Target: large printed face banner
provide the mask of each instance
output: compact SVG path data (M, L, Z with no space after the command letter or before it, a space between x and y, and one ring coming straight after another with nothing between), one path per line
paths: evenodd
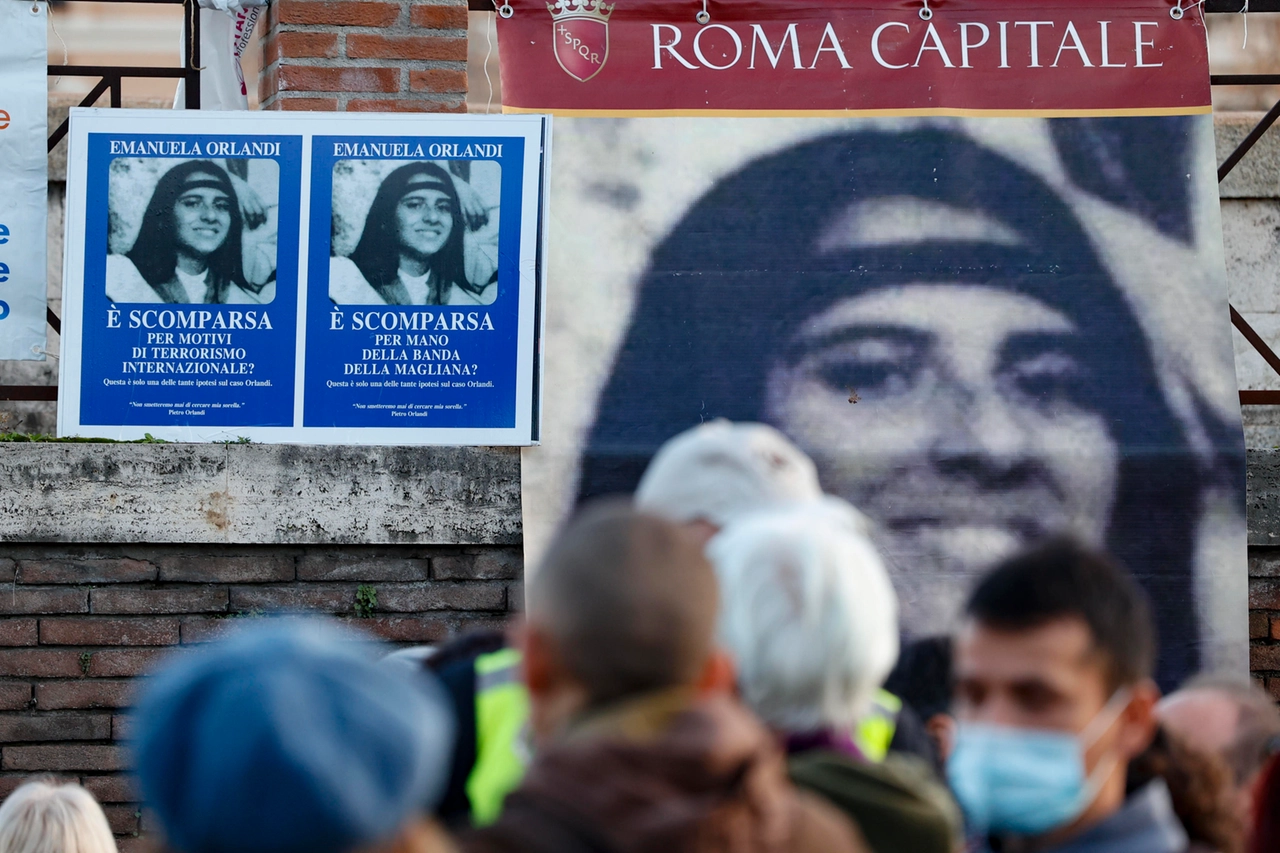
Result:
M1245 667L1245 545L1242 436L1228 325L1203 22L1191 12L1175 19L1167 2L1035 4L1034 15L1011 12L1007 3L953 0L920 17L921 4L709 3L707 24L694 20L702 4L628 0L610 4L565 0L549 12L544 3L516 2L513 18L499 22L507 108L557 112L550 232L544 445L524 454L525 530L532 559L558 521L582 498L632 490L655 450L672 435L713 418L770 422L815 458L825 490L848 499L872 518L901 600L903 631L916 636L948 630L973 580L993 562L1053 533L1066 532L1118 554L1147 588L1157 608L1165 686L1204 666Z
M402 444L526 444L537 440L537 354L545 118L342 115L75 110L72 114L60 435L136 438Z

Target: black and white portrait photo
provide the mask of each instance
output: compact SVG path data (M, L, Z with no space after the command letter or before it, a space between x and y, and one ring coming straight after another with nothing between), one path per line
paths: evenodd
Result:
M110 166L108 210L108 252L105 285L108 300L118 303L263 304L274 301L276 288L277 213L279 194L279 167L273 159L215 160L211 159L115 158Z
M442 161L339 160L333 166L332 247L329 276L329 298L336 304L387 305L491 305L497 297L497 243L499 219L500 165L490 161Z
M715 418L771 423L815 459L824 490L847 499L869 517L892 572L908 636L946 631L974 580L996 561L1058 533L1116 553L1150 594L1159 620L1162 682L1244 653L1245 638L1233 609L1243 602L1244 553L1243 444L1228 328L1201 320L1227 312L1210 124L1195 117L1107 120L972 119L718 122L634 121L621 151L599 137L620 137L619 128L566 122L557 127L557 157L569 158L583 177L555 174L552 195L595 226L587 240L552 241L547 367L549 445L525 455L526 537L541 506L565 510L588 497L632 491L657 447L685 429ZM570 322L569 303L579 315L611 318L596 332ZM609 153L619 165L590 159L593 146ZM669 188L684 184L693 189L675 199Z

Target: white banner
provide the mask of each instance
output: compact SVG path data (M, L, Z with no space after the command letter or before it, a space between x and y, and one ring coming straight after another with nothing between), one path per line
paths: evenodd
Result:
M265 8L265 4L259 5L260 0L201 0L200 19L201 100L200 108L204 110L248 110L247 88L241 64L241 58L250 41L256 23ZM185 109L185 81L179 81L175 97L174 109ZM182 55L186 56L185 36L182 42Z
M14 0L0 0L0 95L0 359L43 360L46 338L47 121L46 117L47 83L46 5Z

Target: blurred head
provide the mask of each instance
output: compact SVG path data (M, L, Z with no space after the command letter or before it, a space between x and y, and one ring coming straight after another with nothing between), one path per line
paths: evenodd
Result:
M691 527L710 537L733 518L746 513L819 500L822 494L813 462L776 429L759 423L734 423L721 419L686 430L663 444L649 464L635 491L635 503L641 509Z
M867 711L874 694L892 667L898 653L897 602L883 564L861 527L861 517L843 501L833 499L803 508L744 516L729 524L706 549L719 577L721 593L719 637L734 661L740 690L747 704L773 729L791 734L824 731L851 732Z
M948 636L924 637L909 643L903 648L896 666L884 684L885 689L899 698L920 717L939 757L945 762L954 742L955 722L951 712L952 690L952 639Z
M439 830L426 817L439 799L451 758L454 723L448 703L428 673L395 664L377 665L375 645L322 623L299 620L271 620L171 662L146 684L137 706L133 749L143 799L155 810L169 846L180 853L332 853L362 850L425 853L439 849Z
M414 668L427 665L438 651L440 647L433 645L421 645L398 649L389 653L383 660L389 663L402 664Z
M1158 777L1167 786L1174 811L1191 841L1217 853L1241 853L1246 830L1252 820L1252 813L1239 813L1234 797L1230 771L1219 756L1198 748L1163 726L1159 726L1149 747L1129 764L1127 787L1129 791L1137 791Z
M1280 754L1270 760L1259 777L1255 792L1255 810L1251 826L1251 835L1249 853L1271 853L1280 848Z
M441 283L465 281L461 206L452 177L441 166L428 162L411 162L390 172L380 185L369 210L360 239L350 256L370 284L377 288L393 284L405 259L427 266Z
M1179 690L1162 699L1155 710L1161 725L1195 748L1211 753L1221 759L1231 772L1235 806L1241 819L1247 822L1253 810L1252 793L1259 774L1269 759L1280 752L1280 712L1270 694L1249 679L1210 674L1196 677Z
M553 541L536 573L528 581L523 647L526 679L531 695L535 728L541 737L553 736L569 719L583 711L660 690L723 685L714 649L717 596L715 576L696 537L672 522L636 510L627 503L610 501L591 506L570 521Z
M243 283L241 244L243 223L238 199L229 175L222 167L211 161L187 161L172 168L161 177L146 209L137 239L128 255L144 278L154 286L171 280L180 256L208 268L215 284Z
M117 847L103 811L91 794L79 785L34 781L21 785L0 805L0 849L8 853L116 853Z
M1062 744L1069 744L1066 757L1078 765L1068 768L1081 774L1064 824L1080 826L1115 811L1124 800L1126 765L1149 745L1155 728L1153 709L1160 693L1151 679L1155 654L1155 639L1148 602L1134 581L1108 557L1062 538L1004 561L983 578L969 599L954 647L954 712L959 725L956 747L948 772L954 775L958 768L986 768L1009 757L983 751L1027 747L1033 750L1051 748L1060 756Z

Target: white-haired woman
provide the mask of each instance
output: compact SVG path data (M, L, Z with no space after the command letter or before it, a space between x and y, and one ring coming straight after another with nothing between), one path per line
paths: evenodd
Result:
M117 853L117 848L110 828L101 807L89 792L77 784L58 784L50 781L36 780L21 785L0 805L0 851L7 853Z
M720 640L736 660L741 697L786 743L793 782L822 795L855 818L875 853L908 849L916 853L953 853L960 839L959 815L945 790L926 767L903 758L876 764L864 759L852 735L898 656L897 599L881 559L867 535L865 518L845 502L827 497L822 503L737 518L709 543L707 551L721 581Z

